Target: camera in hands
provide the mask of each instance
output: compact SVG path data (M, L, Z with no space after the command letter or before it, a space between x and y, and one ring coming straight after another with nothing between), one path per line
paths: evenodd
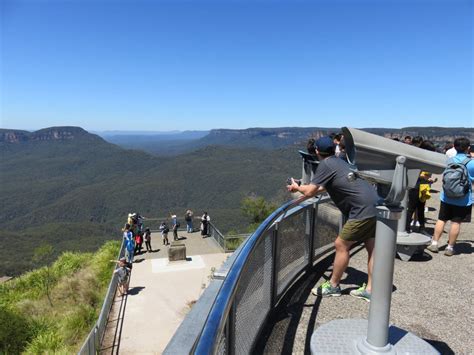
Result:
M287 185L291 185L292 183L292 178L290 177L288 177L287 181ZM301 184L301 180L295 179L294 180L299 187Z

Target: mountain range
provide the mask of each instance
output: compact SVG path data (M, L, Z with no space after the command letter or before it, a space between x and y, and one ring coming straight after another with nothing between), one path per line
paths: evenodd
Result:
M4 227L0 233L3 247L0 251L0 275L16 275L35 266L31 260L35 248L44 243L53 244L56 255L65 250L89 251L98 248L105 240L121 238L120 230L129 212L138 212L150 219L146 222L153 230L160 221L173 213L182 216L189 207L198 215L207 210L216 226L223 232L245 230L250 221L240 212L240 203L245 196L258 195L278 205L289 198L284 187L287 176L300 176L301 162L297 149L303 149L309 136L317 137L339 130L331 128L253 128L245 130L212 130L202 137L203 131L181 139L166 139L160 134L147 136L148 148L139 143L131 150L126 137L135 137L130 141L139 142L140 135L114 135L120 139L111 142L77 127L51 127L34 132L0 129L0 194L2 201L0 212ZM389 137L408 135L423 135L441 144L460 135L467 136L474 142L474 128L413 127L401 129L366 129L371 132Z
M20 131L0 131L1 173L0 193L3 202L0 206L0 215L4 223L0 236L5 247L0 250L0 274L15 275L32 267L31 258L35 248L42 243L53 244L56 254L64 250L94 250L106 240L120 238L120 229L123 225L129 212L138 212L149 218L163 218L173 213L184 216L185 209L191 208L197 215L207 210L218 228L225 232L231 230L245 230L249 221L240 213L240 202L244 197L254 194L279 203L288 198L284 186L287 176L298 176L300 171L300 159L294 149L260 150L242 147L238 149L227 147L207 146L183 155L172 157L156 157L141 151L123 149L79 128L63 127L55 127L31 133ZM154 220L148 224L156 229L158 221Z
M158 156L174 156L190 152L203 147L211 145L237 147L250 147L259 149L272 150L276 148L293 146L298 147L304 147L306 140L310 137L319 137L339 132L340 128L302 127L283 127L281 128L253 128L237 130L227 129L214 129L210 131L190 131L168 134L163 133L142 135L134 132L127 134L123 132L117 135L99 134L107 141L129 149L139 149ZM446 142L451 141L456 137L462 136L469 137L474 143L474 129L459 127L455 128L435 127L406 127L401 129L383 128L361 128L368 132L390 138L402 138L408 135L413 137L420 136L432 141L442 148Z

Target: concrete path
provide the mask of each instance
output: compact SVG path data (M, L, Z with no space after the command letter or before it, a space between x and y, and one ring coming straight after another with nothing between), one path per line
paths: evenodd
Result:
M211 238L202 238L198 232L189 234L180 230L179 235L180 240L185 243L187 251L187 261L168 262L167 247L162 244L160 232L152 233L152 244L153 252L146 252L135 256L134 264L131 277L129 293L125 298L117 297L114 304L109 320L110 325L104 341L102 353L113 354L161 354L174 333L194 303L200 296L208 284L213 268L218 269L230 254L225 254ZM168 235L171 242L172 233Z

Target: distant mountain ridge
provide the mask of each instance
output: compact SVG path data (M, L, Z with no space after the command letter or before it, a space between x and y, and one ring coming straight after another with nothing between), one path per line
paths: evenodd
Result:
M160 136L141 136L135 135L126 137L122 136L104 137L107 141L123 147L142 150L154 155L167 156L174 156L186 153L211 145L220 146L253 148L270 150L285 147L295 146L304 147L310 137L317 138L334 133L340 132L340 127L282 127L278 128L258 128L236 129L213 129L206 135L193 139L190 135L186 140L171 139ZM415 136L420 135L441 147L447 142L461 136L467 137L474 143L474 128L456 127L452 128L442 127L405 127L400 129L390 128L361 128L362 130L388 138L396 138L403 139L406 135Z
M46 128L32 132L23 130L5 129L0 129L0 143L18 143L32 141L60 141L71 140L80 138L82 139L86 138L98 140L102 140L101 138L79 127L71 126L63 126L59 127L54 127Z

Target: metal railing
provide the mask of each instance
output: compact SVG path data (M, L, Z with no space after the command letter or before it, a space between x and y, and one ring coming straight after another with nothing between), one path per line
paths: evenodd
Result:
M115 273L113 273L104 300L98 319L91 330L78 353L80 355L90 354L88 355L96 354L100 351L100 347L105 331L109 314L115 295L118 283L117 277ZM122 240L122 244L118 256L117 260L124 256L124 244Z
M186 317L165 349L165 354L244 354L251 353L268 317L290 287L332 249L332 241L338 233L342 223L341 214L327 196L319 199L312 199L298 205L291 201L282 206L271 214L259 227L239 248L218 272L214 273L214 279Z

